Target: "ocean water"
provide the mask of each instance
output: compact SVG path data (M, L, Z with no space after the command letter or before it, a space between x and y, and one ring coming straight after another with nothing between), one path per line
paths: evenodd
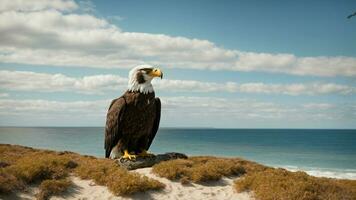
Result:
M230 157L240 157L274 167L282 167L294 171L301 170L315 176L322 176L338 178L356 179L356 130L337 130L293 129L203 129L161 128L157 134L155 139L150 149L151 152L156 153L172 152L172 151L185 153L189 155L210 155ZM0 143L16 144L46 149L59 150L66 150L101 157L105 156L103 147L104 135L102 127L42 127L40 128L0 127Z

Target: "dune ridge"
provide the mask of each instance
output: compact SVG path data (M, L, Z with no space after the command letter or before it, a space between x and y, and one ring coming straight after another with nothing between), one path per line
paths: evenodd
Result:
M151 168L145 168L129 171L120 167L111 160L82 155L68 151L62 152L35 149L16 145L0 144L0 198L5 199L142 199L215 199L270 200L325 199L336 200L340 199L349 200L356 199L356 180L349 180L313 177L301 171L293 172L280 168L273 168L239 158L223 158L208 156L197 156L181 159L165 161L155 165Z

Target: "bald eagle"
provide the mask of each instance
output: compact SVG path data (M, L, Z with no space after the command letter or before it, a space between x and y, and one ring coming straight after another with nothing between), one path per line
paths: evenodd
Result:
M137 155L142 156L148 156L152 155L147 152L158 130L160 121L161 109L161 103L159 98L156 98L151 81L156 77L160 77L162 80L163 74L160 69L147 65L141 65L132 69L129 74L128 90L120 97L112 100L107 113L105 132L105 157L113 159L117 158L121 156L130 160L135 159Z

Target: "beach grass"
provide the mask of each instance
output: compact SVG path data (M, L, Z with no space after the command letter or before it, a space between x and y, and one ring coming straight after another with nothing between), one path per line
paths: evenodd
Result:
M40 191L37 195L38 199L47 199L52 195L56 195L66 191L71 185L69 179L70 175L78 176L83 179L90 179L99 185L107 186L110 191L117 195L123 196L145 191L150 190L158 190L163 189L165 185L156 180L141 175L137 173L130 172L120 167L110 160L106 159L101 159L90 156L84 156L70 152L58 152L45 150L41 150L15 145L0 145L0 163L2 163L0 169L0 193L3 194L24 190L30 185L39 185Z
M13 175L4 170L5 169L0 168L0 194L5 194L10 193L16 190L20 190L25 188L23 182L18 179Z
M107 186L111 192L112 192L116 195L129 195L138 192L143 192L149 190L159 190L164 188L166 186L164 184L158 181L139 174L135 172L130 172L120 167L111 160L107 159L88 158L82 160L80 165L75 169L75 174L83 179L90 179L94 180L98 184Z
M327 178L320 178L311 176L303 172L291 172L280 168L278 169L270 168L263 171L251 172L246 174L243 178L236 180L234 184L235 188L238 192L252 191L256 198L260 200L286 200L284 199L293 200L352 200L356 199L356 181L352 180L342 180Z
M114 195L125 196L139 192L154 190L158 191L166 187L163 183L134 172L130 172L120 167L111 160L82 155L71 152L60 152L41 150L15 145L0 145L0 194L7 194L25 190L30 186L36 185L39 189L37 198L42 200L48 199L53 195L60 195L73 185L71 181L71 176L76 176L82 179L93 180L96 184L106 186ZM257 200L323 200L351 200L356 199L356 181L327 178L319 178L311 176L303 172L291 172L284 169L268 167L257 163L238 158L221 158L209 156L196 156L183 159L165 161L153 166L152 172L157 175L173 181L180 181L183 185L192 183L201 184L218 181L223 177L228 177L236 179L232 186L236 192L248 192Z
M61 179L57 180L43 180L39 187L40 192L37 195L37 199L40 200L46 200L53 195L57 195L62 193L66 191L72 184L72 183L70 180L66 179Z
M212 157L204 156L206 157L201 156L199 157L192 157L188 159L180 159L162 162L154 166L153 167L152 171L159 176L167 178L171 180L178 180L185 184L191 181L195 183L204 183L210 181L215 181L219 180L224 176L238 176L243 174L246 172L242 165L238 161L237 159L228 159Z
M356 180L344 180L328 178L320 178L311 176L303 172L291 172L284 169L278 169L264 166L260 164L238 158L227 158L205 157L198 157L191 157L185 160L174 160L162 162L154 166L152 171L157 175L171 180L180 181L183 185L192 182L200 184L218 180L225 176L230 177L239 176L234 183L235 192L250 192L258 200L352 200L356 199Z

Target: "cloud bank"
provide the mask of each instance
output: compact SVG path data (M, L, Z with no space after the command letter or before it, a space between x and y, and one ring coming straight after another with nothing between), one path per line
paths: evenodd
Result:
M0 9L0 62L58 66L71 66L105 68L129 68L140 63L147 63L157 64L172 68L239 71L256 71L274 73L281 73L297 75L326 76L356 76L356 58L340 56L298 57L292 54L283 53L279 54L247 52L236 49L226 49L206 40L172 36L161 34L155 34L132 32L128 32L104 19L88 14L81 14L75 1L69 0L65 1L61 0L50 1L42 0L32 2L17 0L3 0Z
M279 104L268 102L263 102L252 99L234 99L203 97L191 97L182 96L178 97L161 97L163 107L162 114L164 117L161 122L165 124L170 121L176 122L177 116L184 117L184 120L193 122L204 117L204 123L208 124L219 120L215 125L223 127L228 123L236 125L239 121L252 120L257 124L266 121L280 123L281 118L286 122L293 122L295 125L298 121L305 125L305 119L309 122L322 122L322 123L339 121L342 122L354 122L356 118L356 104L350 104L309 103L300 105ZM49 125L57 123L58 117L62 117L70 123L79 124L83 122L83 118L97 126L103 126L105 122L105 116L110 100L85 101L74 101L66 102L60 101L38 100L36 99L28 100L0 99L0 125L10 119L16 119L16 121L23 121L26 125L30 120L32 124L41 124L44 119Z
M100 75L86 76L79 78L70 77L62 74L55 74L39 73L27 71L10 71L2 70L0 73L0 77L3 77L0 81L0 88L5 90L20 91L50 92L56 92L67 91L80 93L95 94L99 94L109 90L114 90L121 86L127 86L127 79L119 76L109 75Z
M72 77L61 74L56 74L40 73L25 71L12 71L0 70L0 77L3 77L0 81L0 89L12 91L56 92L67 91L88 94L103 94L108 91L123 90L127 88L128 78L117 75L105 75L103 74L79 77ZM279 94L296 96L299 95L313 95L332 94L351 95L356 93L356 88L351 86L332 83L320 83L316 82L310 83L280 84L271 84L258 82L246 83L227 82L223 83L207 82L192 80L174 80L162 79L164 80L155 81L153 84L156 90L168 92L200 92L204 93L209 92L247 93L264 94Z

